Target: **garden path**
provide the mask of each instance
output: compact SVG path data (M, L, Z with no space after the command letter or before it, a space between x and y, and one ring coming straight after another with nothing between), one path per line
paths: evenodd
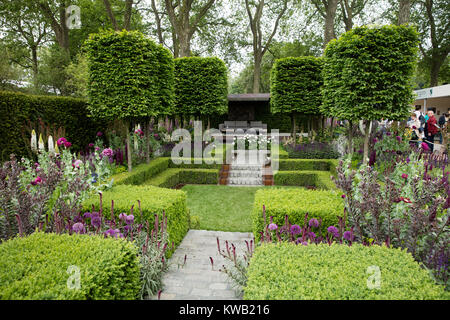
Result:
M237 299L235 291L227 275L218 270L224 265L229 265L224 258L219 255L217 248L217 236L220 241L221 248L225 248L225 240L234 244L237 247L236 254L241 257L246 247L245 240L250 240L254 238L251 233L213 231L199 230L190 230L174 253L169 261L170 263L169 271L163 275L163 281L164 288L160 297L161 300L230 300ZM210 257L212 257L214 262L214 266L211 265ZM183 267L185 255L187 256L186 262Z

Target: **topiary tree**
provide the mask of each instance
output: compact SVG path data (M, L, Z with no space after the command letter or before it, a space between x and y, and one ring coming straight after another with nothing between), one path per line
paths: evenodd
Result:
M351 121L364 120L365 124L364 155L364 163L367 162L370 129L369 125L372 120L386 119L397 120L403 119L408 115L413 98L413 94L411 78L413 74L417 57L418 35L413 27L404 25L400 26L389 25L380 27L375 26L355 28L345 33L337 40L332 40L326 48L323 72L324 82L322 112L327 115Z
M88 87L89 109L93 117L111 120L116 119L123 119L129 128L131 120L139 118L147 118L172 111L173 101L173 63L169 53L139 32L125 30L120 32L107 31L91 35L84 45L88 56L89 78ZM132 170L130 139L127 132L127 146L128 170Z
M214 115L220 115L226 113L228 109L227 92L228 94L227 75L227 69L223 61L215 57L184 57L175 59L175 113L179 115L186 116L207 117L209 123L209 118Z
M290 57L276 60L271 71L271 113L283 113L291 116L292 124L292 132L295 142L296 132L296 125L295 121L297 114L312 115L316 115L320 114L321 94L321 89L323 82L321 74L322 66L322 57Z

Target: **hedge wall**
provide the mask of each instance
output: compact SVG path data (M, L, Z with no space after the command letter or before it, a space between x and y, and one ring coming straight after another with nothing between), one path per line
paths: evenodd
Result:
M0 244L0 300L98 300L102 299L113 300L138 299L140 291L140 265L137 253L137 247L123 239L104 238L103 236L74 235L62 234L62 235L38 232L23 238L17 237ZM73 271L68 270L69 265L79 267L80 275L80 289L68 289L68 283Z
M32 155L29 143L30 138L25 127L29 120L36 123L40 117L46 124L65 128L66 137L72 144L72 148L75 152L84 149L89 143L94 141L98 131L102 131L106 127L106 123L99 121L95 121L88 117L89 113L87 109L87 104L85 100L66 97L47 96L27 95L22 93L12 92L0 91L0 160L4 161L8 160L11 153L15 154L19 157L23 156L30 157ZM21 134L23 134L28 142L27 144Z
M311 114L320 114L319 106L321 105L321 89L323 82L321 73L322 67L322 58L314 57L287 57L289 58L277 59L274 64L271 71L271 109L272 113L283 113L290 114L294 113Z
M171 168L148 180L143 185L150 185L167 188L171 188L181 183L186 184L218 184L218 177L219 173L218 169L193 169Z
M289 220L291 224L297 224L303 227L305 214L308 213L309 218L324 219L320 230L324 236L328 227L332 225L337 226L338 220L337 216L343 216L344 212L344 205L339 193L335 191L315 190L299 189L295 188L291 189L267 188L256 191L255 198L252 214L253 228L253 232L256 238L260 238L259 232L263 231L264 221L262 211L263 205L265 205L267 220L271 215L275 224L284 225L285 214L289 216Z
M114 200L114 212L117 219L121 212L129 213L132 205L134 205L134 215L137 222L145 221L149 221L151 225L154 221L154 214L162 215L164 209L168 222L168 226L169 240L174 242L176 246L181 242L188 230L189 226L189 216L186 205L186 194L182 191L156 187L147 185L143 186L122 185L118 185L107 191L103 192L103 210L108 217L111 209L111 200ZM99 210L99 196L94 196L83 204L85 210L90 211L93 203L96 210ZM138 207L138 199L141 203L142 213L143 217L141 219Z
M119 32L113 31L107 31L91 35L85 43L85 49L88 56L89 78L88 86L89 102L89 108L93 116L97 118L118 119L130 119L142 117L158 116L162 114L171 114L173 105L174 64L169 52L139 32L123 30Z
M295 186L307 187L311 186L319 189L328 190L336 189L335 185L331 179L331 173L328 171L314 171L305 170L301 171L278 171L274 176L274 185Z
M282 159L278 162L279 170L312 170L329 171L333 163L329 160L315 159Z
M209 57L205 58L199 57L185 57L175 59L175 98L176 114L183 115L209 116L227 113L228 109L227 90L228 90L227 81L227 69L223 61L215 57Z
M112 176L113 181L114 185L139 185L150 178L155 176L168 168L171 162L170 158L163 157L154 159L148 164L142 164L137 166L133 168L132 172L123 172Z
M363 246L357 243L351 246L335 244L331 245L325 244L304 246L291 243L282 243L278 244L265 244L257 248L250 262L247 285L244 289L244 299L249 300L432 300L436 299L445 300L450 299L450 293L445 291L443 287L435 284L426 270L421 267L413 258L410 253L396 249L378 246ZM381 276L380 288L369 288L368 283L372 283L371 276L375 273L369 269L372 265L380 268Z

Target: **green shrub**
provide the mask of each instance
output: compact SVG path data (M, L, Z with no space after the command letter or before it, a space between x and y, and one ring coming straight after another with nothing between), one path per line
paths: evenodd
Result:
M107 191L103 192L103 211L105 216L109 216L111 209L111 200L114 200L114 213L117 219L120 213L124 212L128 214L132 206L134 206L134 215L137 222L148 221L151 225L154 221L154 213L161 217L164 210L166 214L168 226L169 240L177 245L181 242L188 230L189 224L189 218L186 203L186 194L182 191L156 187L147 185L143 186L119 185ZM99 210L99 197L95 196L84 203L85 210L90 210L93 204L96 210ZM138 206L138 199L141 203L142 215L141 219Z
M199 229L200 227L200 218L197 216L190 216L190 229Z
M185 163L175 164L171 159L169 163L169 168L178 168L199 169L220 169L222 165L223 164L219 164L215 163L209 164L205 162L208 159L204 158L202 159L202 163L199 164L195 163L194 164L195 158L191 158L190 161L192 163L187 163L186 165ZM183 161L187 158L175 158L175 159Z
M303 186L305 187L310 186L325 190L336 189L335 185L331 179L331 173L328 171L303 171L278 171L274 176L274 185L295 186Z
M330 160L316 159L283 159L279 161L279 170L283 171L306 170L312 170L329 171L331 167L331 164Z
M94 118L121 119L129 119L143 117L158 116L162 114L172 114L173 100L174 63L166 49L162 49L159 45L139 32L125 30L118 32L110 30L95 34L91 34L85 44L88 59L89 73L88 89L89 99L89 108Z
M185 169L171 168L148 180L143 184L167 188L171 188L181 183L186 184L218 184L218 169Z
M121 300L138 298L140 290L140 273L137 247L130 242L123 239L104 238L103 236L73 235L62 234L62 235L38 232L23 238L15 238L0 244L0 299L23 300L79 300L114 299ZM69 289L70 277L74 275L68 266L75 266L79 268L80 274L80 289Z
M120 184L129 185L139 185L150 178L155 176L168 168L170 162L170 158L157 158L152 160L149 164L142 164L137 166L133 168L132 172L122 172L118 174L113 175L111 179L114 179L114 185L122 185Z
M212 57L205 58L201 57L184 57L175 59L175 99L176 113L182 115L208 116L222 114L226 113L228 109L227 90L228 90L227 81L227 69L223 61L218 58Z
M436 285L425 270L406 251L378 246L364 246L356 243L351 246L335 244L331 246L325 244L304 246L291 243L280 243L278 244L264 244L257 248L250 262L247 285L244 289L244 299L251 300L424 300L439 299L446 300L450 299L450 294L444 291L443 287ZM369 288L367 283L372 283L370 278L373 273L367 269L372 266L380 267L381 275L380 288Z
M322 58L314 57L289 57L287 58L277 59L274 64L271 71L271 109L272 113L278 113L293 114L297 113L308 114L320 114L319 107L321 103L321 88L323 81L321 73L322 67Z
M9 160L9 155L13 153L19 158L23 156L31 158L32 154L29 142L31 138L25 128L26 123L29 121L36 122L40 118L49 125L55 125L56 128L63 127L66 133L66 137L72 144L71 148L75 151L83 150L89 143L94 141L98 131L103 131L106 123L92 120L88 115L87 104L85 100L66 97L28 95L15 92L0 91L0 138L0 160L3 161ZM47 145L46 137L43 137L46 144ZM52 137L56 140L57 137Z
M267 223L270 216L273 216L273 222L279 225L284 225L285 215L288 215L290 223L302 226L304 225L305 214L308 213L308 219L314 218L323 220L321 228L322 235L325 235L328 227L332 225L337 226L338 222L338 216L343 216L344 212L344 205L339 193L335 191L296 189L289 189L269 188L256 191L252 215L253 232L255 237L259 239L259 232L263 231L264 223L262 206L265 205L266 211Z

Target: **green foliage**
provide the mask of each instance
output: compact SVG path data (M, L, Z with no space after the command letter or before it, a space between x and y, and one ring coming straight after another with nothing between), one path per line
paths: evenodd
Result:
M168 168L170 162L171 162L169 158L156 158L148 164L142 164L137 166L133 168L132 172L123 172L113 175L112 178L114 181L114 185L139 185L150 178L155 176Z
M298 170L312 170L329 171L332 164L331 160L315 159L283 159L278 162L279 164L279 170L285 170L289 171Z
M323 82L321 73L322 67L322 59L314 57L292 57L276 60L271 72L271 109L273 113L287 113L320 114L319 107L321 103L321 89Z
M172 94L173 86L173 78L172 74L174 66L167 50L162 48L139 32L129 31L120 32L108 31L96 34L91 34L89 38L85 43L88 60L89 72L89 85L88 90L90 102L89 107L93 117L113 119L127 119L141 117L157 116L163 114L171 114L173 98Z
M88 112L86 103L84 100L67 97L39 96L12 92L0 91L0 121L2 125L0 127L0 160L7 160L12 152L19 157L24 156L31 157L31 150L28 142L31 138L25 130L25 126L28 121L36 122L40 118L47 123L59 127L63 127L66 133L66 137L72 144L71 149L77 151L82 149L94 140L97 132L101 130L105 123L88 118ZM21 138L24 132L25 137Z
M199 229L200 227L200 218L197 216L190 216L190 229Z
M227 69L223 61L218 58L214 57L203 58L199 57L184 57L175 59L175 98L176 114L183 115L207 116L224 114L228 111L227 88Z
M327 190L331 189L335 189L334 184L331 180L329 172L325 171L313 171L305 170L303 171L278 171L274 176L274 184L277 185L294 186L315 187Z
M156 214L161 217L164 210L167 217L168 230L170 242L174 242L176 247L181 242L188 230L189 224L189 217L186 205L186 194L182 191L156 187L147 185L143 186L120 185L114 187L110 190L103 193L103 210L106 217L111 210L111 200L114 200L114 214L117 219L122 212L129 214L131 206L134 206L133 214L138 223L148 221L151 226L154 221L154 215ZM95 196L84 203L85 210L90 210L93 204L95 209L99 211L99 197ZM142 215L141 217L138 204L138 199L141 203Z
M143 184L148 185L152 185L160 187L170 188L174 187L178 184L218 184L218 169L186 169L172 168L166 170L158 175L148 180Z
M406 25L398 26L391 25L379 27L357 27L343 34L339 39L330 41L325 51L325 61L323 71L324 83L322 112L327 115L349 120L373 120L385 118L396 120L404 119L409 114L413 96L411 77L414 71L417 53L418 36L414 28Z
M336 191L314 190L310 190L297 188L289 189L275 189L270 188L258 190L255 195L255 199L252 214L253 228L253 232L256 238L260 237L259 232L263 230L264 226L263 211L263 205L265 205L267 222L270 216L273 216L273 222L279 225L283 225L285 220L285 215L288 215L290 223L302 226L304 225L305 214L308 213L308 219L314 218L323 220L321 228L322 233L326 235L326 228L332 225L338 226L338 216L344 216L344 205L340 196Z
M0 262L0 299L49 300L112 300L137 299L140 289L140 272L137 246L123 239L105 238L101 236L57 234L38 232L23 238L15 238L0 244L0 254L2 258ZM67 283L76 283L69 280L75 276L74 271L70 271L69 266L78 266L80 273L80 289L70 289Z
M364 246L356 243L351 246L335 244L330 245L326 244L302 246L291 243L278 243L276 244L265 244L257 248L251 261L248 271L248 280L247 285L244 289L244 299L252 300L419 300L450 299L450 294L444 291L443 287L434 284L427 271L418 264L409 253L401 250L378 246ZM371 278L375 273L368 268L376 265L380 270L380 288L370 288L367 283L372 283Z

